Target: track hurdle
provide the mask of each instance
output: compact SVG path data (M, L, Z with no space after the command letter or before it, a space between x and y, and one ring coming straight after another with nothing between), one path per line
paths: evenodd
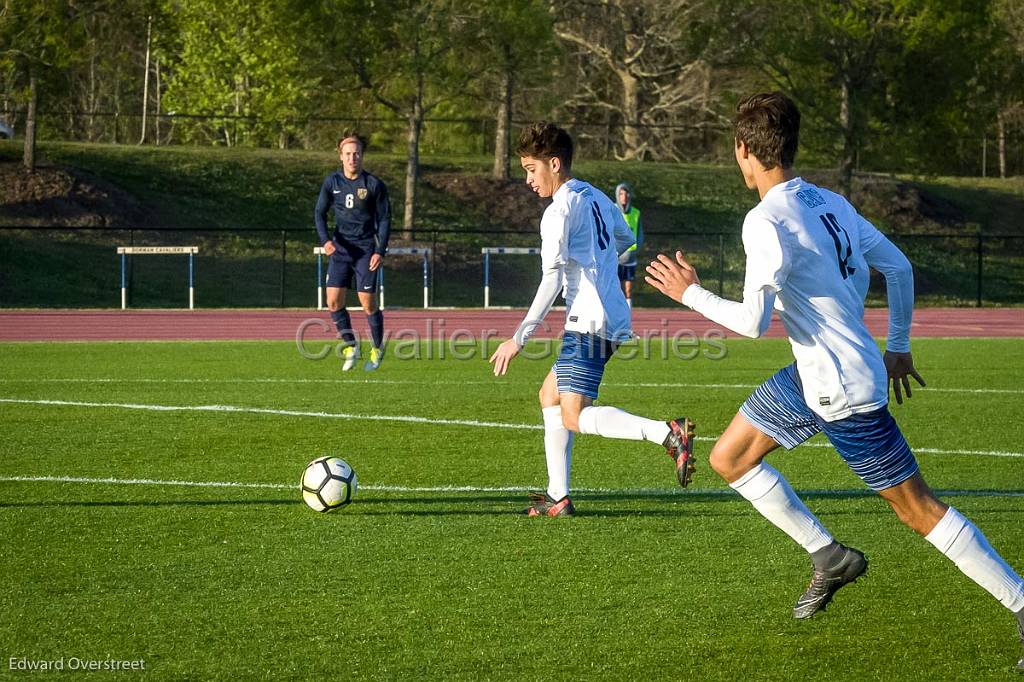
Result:
M541 253L541 249L537 247L484 247L480 250L483 255L484 291L484 303L483 307L486 309L490 307L490 254L538 255Z
M127 292L126 257L130 255L188 254L188 283L189 309L194 309L194 257L199 251L199 246L119 246L116 253L120 255L121 277L121 310L127 309Z
M429 308L430 285L429 274L429 263L432 252L432 248L410 247L396 247L389 249L387 255L422 255L422 261L423 309ZM323 268L324 248L320 247L314 247L313 251L317 258L317 310L324 310L323 292L326 274ZM383 264L381 265L378 277L378 304L381 309L385 309L385 276Z

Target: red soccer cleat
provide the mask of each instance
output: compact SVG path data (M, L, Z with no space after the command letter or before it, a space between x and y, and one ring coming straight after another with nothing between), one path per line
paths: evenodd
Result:
M557 501L553 499L545 493L531 492L530 495L531 505L523 512L529 516L547 516L551 517L560 516L571 516L575 514L575 508L568 496L566 496Z
M682 487L686 487L689 483L695 470L692 454L692 446L695 430L695 424L685 417L681 417L667 422L670 431L663 444L666 449L666 453L675 461L677 480Z

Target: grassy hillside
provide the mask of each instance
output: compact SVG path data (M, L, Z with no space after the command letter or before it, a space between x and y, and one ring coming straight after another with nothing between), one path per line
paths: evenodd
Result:
M61 187L37 188L20 196L0 195L0 224L63 224L218 229L224 232L0 232L0 306L111 306L119 304L119 265L112 249L118 244L198 244L197 301L202 306L272 306L281 304L283 266L285 306L311 306L315 282L313 207L320 182L337 164L331 152L179 147L168 148L48 143L39 147L44 166L67 169L82 183L97 185L86 200L61 194ZM1024 183L1020 180L869 178L855 186L855 203L907 251L917 267L918 291L924 303L971 304L977 293L977 235L1023 234L1017 218L1024 207ZM738 237L744 214L757 202L732 166L585 161L576 164L577 175L610 192L618 181L631 182L649 234L644 256L682 246L695 257L705 282L729 295L739 295L744 260ZM418 199L418 231L413 242L393 242L435 245L434 298L435 305L480 305L482 272L479 246L536 243L534 235L474 234L473 230L534 230L543 206L524 189L519 172L507 186L488 180L490 158L425 158ZM1024 239L986 239L983 244L984 296L987 303L1024 304ZM132 266L133 306L180 306L184 278L184 258L136 258ZM497 304L527 304L537 265L529 257L506 257L492 262L492 280ZM420 297L419 265L414 259L395 257L388 263L390 305L415 305ZM369 151L366 166L389 184L397 224L401 223L405 159ZM11 173L21 149L13 142L0 142L0 163ZM660 296L638 283L637 305L661 305ZM824 185L835 182L829 173L810 171L805 176ZM939 231L964 236L956 239L925 238L919 233ZM286 253L282 264L279 230L296 230L285 235ZM456 234L431 234L429 230L456 230ZM881 302L881 289L871 300Z

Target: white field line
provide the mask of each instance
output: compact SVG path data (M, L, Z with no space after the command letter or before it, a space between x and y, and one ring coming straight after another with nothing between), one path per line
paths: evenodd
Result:
M420 385L427 383L421 380L379 379L343 379L289 378L124 378L99 377L95 378L0 378L0 383L31 384L219 384L315 384L342 385L347 384ZM666 382L632 382L628 384L605 382L601 386L611 388L686 388L709 389L743 389L752 390L760 385L755 383L688 383ZM913 390L918 393L989 394L1017 395L1024 394L1024 389L1006 389L984 388L976 389L953 387L917 387ZM470 380L432 381L428 385L498 385L495 380ZM502 380L500 385L532 385L536 382Z
M284 490L293 491L298 489L298 484L252 483L225 481L193 481L173 479L125 479L100 477L44 476L0 476L0 482L19 482L124 485L205 488L230 488ZM741 497L731 489L708 489L690 488L686 491L675 488L575 488L574 492L582 494L601 494L627 497L638 496L677 496L681 498L692 496ZM390 493L522 493L534 489L527 486L409 486L385 485L360 485L359 490ZM939 496L1002 497L1024 497L1024 491L974 490L937 490ZM852 489L807 489L796 491L800 494L829 497L862 496L874 496L875 493L865 488Z
M31 400L0 398L0 403L66 406L98 408L118 408L125 409L169 412L180 411L258 414L331 419L341 419L375 421L391 421L428 424L528 430L543 430L543 426L538 424L522 424L451 419L436 419L423 417L399 415L371 415L285 410L225 405L211 405L177 406L125 403L107 403L55 400Z
M472 420L442 419L403 415L373 415L303 411L224 405L204 405L182 406L124 403L108 403L77 401L0 398L0 404L43 405L97 408L107 408L167 412L183 411L192 412L259 414L308 418L403 422L434 425L463 426L483 428L500 428L518 430L544 430L541 424L523 424ZM914 447L914 453L950 455L964 455L1024 458L1024 452L928 448ZM830 443L808 442L803 447L831 448ZM716 441L717 436L697 436L696 441Z

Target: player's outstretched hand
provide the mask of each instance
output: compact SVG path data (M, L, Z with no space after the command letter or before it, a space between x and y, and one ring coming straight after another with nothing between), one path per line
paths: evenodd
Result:
M908 399L912 397L911 385L908 377L912 376L921 387L926 385L923 379L914 367L911 352L901 353L886 351L883 358L889 380L891 384L897 404L903 404L903 392L904 390Z
M520 347L515 339L508 339L500 345L492 356L490 357L489 362L494 364L494 372L495 376L501 376L505 374L511 361L520 351Z
M658 254L657 259L645 268L649 275L644 277L646 282L677 303L681 303L684 291L691 285L700 283L698 275L692 265L686 260L682 251L677 249L674 260L663 254Z

